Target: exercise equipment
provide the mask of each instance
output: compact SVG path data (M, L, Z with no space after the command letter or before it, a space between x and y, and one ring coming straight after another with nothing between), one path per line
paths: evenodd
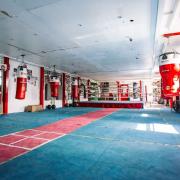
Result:
M121 101L128 101L129 99L129 88L128 84L120 84L120 97Z
M169 104L170 108L172 108L177 112L179 112L180 110L180 103L179 99L180 93L180 54L176 52L167 52L160 55L159 66L160 73L162 78L162 97L166 99L169 99Z
M159 68L162 79L162 92L165 97L179 96L179 85L180 67L180 54L173 52L167 52L165 53L160 55L160 64Z
M60 85L59 77L54 75L53 75L51 76L50 77L50 81L51 93L51 97L58 97L59 93L59 89Z
M52 72L49 72L49 77L48 75L49 79L51 94L51 101L50 105L47 106L47 109L56 109L56 107L55 102L59 95L60 81L61 74L60 76L60 74L56 72L55 68L55 64L54 67L53 65L54 69Z
M46 108L50 110L51 109L56 109L55 101L54 97L52 100L51 98L51 104L47 105Z
M17 83L16 90L16 94L15 98L18 99L23 100L21 99L25 99L27 87L27 65L25 64L21 64L23 65L19 65L17 69Z
M133 97L134 99L138 99L138 83L137 82L133 82Z
M57 98L59 94L60 81L58 73L55 71L55 65L54 67L54 71L51 73L49 79L50 77L50 81L48 82L50 82L51 92L51 97L53 97Z
M77 102L79 98L79 91L78 80L76 79L74 79L72 83L72 98L74 102Z

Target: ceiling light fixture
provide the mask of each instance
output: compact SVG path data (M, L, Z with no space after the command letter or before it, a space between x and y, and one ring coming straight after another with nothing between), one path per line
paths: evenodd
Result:
M123 17L121 16L117 16L118 19L121 19Z
M1 13L6 16L10 18L12 18L14 17L7 12L8 11L1 10L0 13Z

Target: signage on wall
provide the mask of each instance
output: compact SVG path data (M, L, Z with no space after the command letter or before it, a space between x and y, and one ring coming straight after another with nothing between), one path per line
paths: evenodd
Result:
M28 83L30 83L32 85L36 86L37 84L38 77L33 76L32 71L33 70L27 69L27 77ZM16 82L17 78L17 68L14 68L13 73L14 78L14 82Z

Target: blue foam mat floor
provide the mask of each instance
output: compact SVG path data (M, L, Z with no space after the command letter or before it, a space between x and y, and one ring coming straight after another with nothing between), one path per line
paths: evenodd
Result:
M46 110L42 112L37 112L29 113L31 112L14 113L6 115L0 115L0 135L3 135L8 134L14 132L20 131L25 129L29 129L33 128L47 124L49 124L56 121L71 117L98 110L100 110L100 108L77 108L69 107L67 108L59 108L55 110Z
M0 166L0 179L43 179L82 180L92 180L96 179L101 180L116 179L135 180L176 180L180 179L180 114L177 114L168 110L138 110L122 109L108 116L96 121L73 132L63 137L49 143L22 156L8 162ZM139 124L144 127L141 129L137 128ZM72 109L73 111L81 111L81 109Z

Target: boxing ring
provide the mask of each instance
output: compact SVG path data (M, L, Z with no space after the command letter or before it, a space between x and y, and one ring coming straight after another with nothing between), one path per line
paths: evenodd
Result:
M72 104L67 104L71 106L71 105L75 107L85 107L106 108L123 108L136 109L140 109L144 108L144 104L147 100L147 94L145 90L145 87L142 81L133 81L131 80L118 82L120 81L106 82L100 82L74 78L70 78L72 88L69 89L73 92L70 92L68 98L69 96L71 100L71 93L72 95Z
M82 102L77 102L75 105L78 107L89 107L110 108L127 108L132 109L130 108L135 109L142 109L144 106L144 102L142 101L86 101Z

